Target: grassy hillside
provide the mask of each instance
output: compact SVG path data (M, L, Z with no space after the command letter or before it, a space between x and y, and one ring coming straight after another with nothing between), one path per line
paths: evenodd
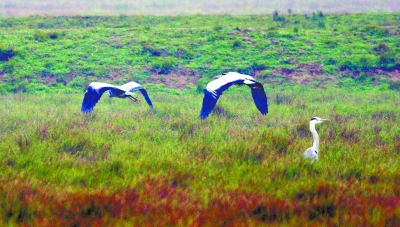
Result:
M180 16L52 17L0 18L0 213L0 226L301 226L397 226L400 220L400 136L399 48L400 14L327 15L317 12L309 15L229 16ZM214 76L226 71L237 71L253 75L265 85L270 105L268 116L261 115L254 105L248 87L232 87L222 95L214 112L204 122L198 119L202 98L202 89ZM132 80L139 82L147 89L157 112L153 114L141 96L139 105L126 100L102 98L91 114L85 116L79 112L84 90L91 81L102 81L120 84ZM312 142L307 122L314 116L329 118L331 122L317 126L321 139L320 158L315 164L302 160L302 153Z
M195 85L199 78L209 78L222 72L235 71L251 74L266 84L277 85L299 83L318 87L330 85L339 86L352 85L356 83L367 84L389 84L399 79L400 57L399 57L400 14L373 14L327 15L320 12L309 15L229 16L125 17L46 17L4 18L0 19L0 83L0 92L31 92L59 88L83 89L90 81L98 79L120 83L130 80L135 80L142 83L164 83L168 87L183 88L187 85Z

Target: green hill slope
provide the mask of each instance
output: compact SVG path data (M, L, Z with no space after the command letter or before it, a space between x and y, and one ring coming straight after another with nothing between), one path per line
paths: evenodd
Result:
M195 85L200 77L208 78L226 71L237 71L253 75L266 84L277 85L298 83L318 86L352 84L356 83L367 84L393 83L399 79L400 51L400 14L372 14L326 15L321 12L308 15L281 15L277 14L266 16L186 16L164 17L137 16L101 17L48 17L0 18L0 92L34 92L39 90L46 91L51 87L76 89L85 87L90 81L99 80L120 83L130 80L134 80L142 83L164 83L168 87L182 88Z

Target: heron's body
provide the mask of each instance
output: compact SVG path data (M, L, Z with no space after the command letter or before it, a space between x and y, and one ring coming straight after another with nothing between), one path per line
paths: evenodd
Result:
M103 93L107 91L109 97L128 98L135 102L139 101L134 96L133 91L139 90L142 94L146 100L152 111L153 110L153 106L151 101L145 89L140 85L134 82L130 82L125 84L121 86L117 86L106 83L97 82L93 82L89 84L89 85L86 91L82 104L81 111L86 114L91 112L101 97Z
M220 76L215 80L208 83L204 91L204 95L201 112L200 113L200 118L203 119L207 118L215 106L219 98L226 89L235 84L238 85L246 84L251 88L253 99L258 110L265 116L268 112L268 104L266 95L263 87L261 83L257 82L253 77L246 75L234 72L230 72Z
M316 117L313 117L310 121L310 130L313 136L313 142L312 147L309 148L305 150L304 154L304 158L309 159L314 162L314 161L318 160L319 144L319 136L315 128L315 125L326 121L330 121L328 119L324 119Z

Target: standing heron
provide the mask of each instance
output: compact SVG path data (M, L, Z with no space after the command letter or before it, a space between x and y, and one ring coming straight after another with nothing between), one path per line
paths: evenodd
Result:
M148 95L146 90L140 85L135 82L131 82L118 86L113 85L106 83L97 82L93 82L89 84L89 85L85 93L84 98L82 103L81 112L87 114L91 112L101 97L103 93L107 91L109 98L115 97L120 98L129 98L134 102L138 102L137 98L132 95L134 95L134 91L138 90L141 92L152 111L154 111L152 103Z
M226 90L231 86L235 84L240 85L246 84L251 88L252 96L255 104L259 111L265 116L268 112L268 106L267 97L262 84L256 81L253 77L235 72L230 72L216 77L217 79L212 81L208 83L204 92L204 96L201 110L199 118L203 120L206 119L213 109L222 93Z
M310 121L310 130L313 136L313 146L305 150L304 154L304 158L309 159L313 162L317 160L318 159L319 143L319 136L315 128L315 125L323 122L327 122L330 120L328 119L324 119L317 117L312 117Z

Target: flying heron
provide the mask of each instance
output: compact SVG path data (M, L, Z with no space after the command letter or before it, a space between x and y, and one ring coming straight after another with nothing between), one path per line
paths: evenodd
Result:
M218 79L209 82L204 90L204 96L201 110L199 118L203 120L206 119L213 109L222 93L226 90L231 86L235 84L240 85L246 84L251 88L252 96L255 104L259 111L265 116L268 112L268 106L267 97L262 84L256 81L253 77L235 72L231 72L215 77Z
M89 85L85 93L84 98L82 103L81 112L87 114L91 112L101 97L103 93L107 91L109 97L125 98L129 98L134 102L138 102L137 98L132 95L134 95L134 91L138 90L141 92L152 111L154 111L152 103L146 91L142 86L135 82L131 82L118 86L112 85L107 83L97 82L93 82L89 84Z

